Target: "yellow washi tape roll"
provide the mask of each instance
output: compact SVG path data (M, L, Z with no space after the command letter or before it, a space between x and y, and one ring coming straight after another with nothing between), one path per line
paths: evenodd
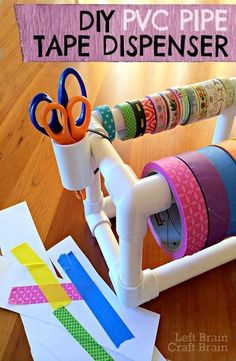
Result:
M23 243L11 250L13 254L18 260L18 261L26 267L35 281L38 285L44 294L51 306L55 310L69 304L71 300L60 284L56 278L51 272L47 265L37 255L29 246L27 243Z

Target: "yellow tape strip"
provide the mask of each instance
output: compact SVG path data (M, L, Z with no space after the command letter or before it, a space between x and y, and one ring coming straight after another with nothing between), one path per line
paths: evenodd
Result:
M12 253L18 260L21 263L27 268L33 278L40 288L47 299L51 306L54 310L67 305L71 302L71 300L60 284L56 278L52 273L46 264L37 255L29 246L27 243L23 243L13 249L12 248Z

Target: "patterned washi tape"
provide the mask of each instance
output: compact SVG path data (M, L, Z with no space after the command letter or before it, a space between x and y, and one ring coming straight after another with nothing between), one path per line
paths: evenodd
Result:
M176 157L170 157L149 163L144 168L142 177L155 173L159 173L163 175L168 183L176 203L172 203L171 208L167 211L160 213L160 224L156 220L156 215L152 215L149 219L149 225L154 236L159 245L174 259L180 258L186 255L190 255L200 250L204 247L208 234L208 216L205 201L200 187L195 177L186 164ZM168 217L165 216L167 213Z
M23 286L13 287L10 294L8 301L9 304L22 305L33 304L48 303L48 301L44 294L38 285L31 285L27 286ZM73 300L82 300L82 297L78 292L75 287L72 283L61 283L61 286L65 291L72 301ZM44 290L47 286L48 289L51 288L51 292L53 292L55 288L54 285L44 285Z
M236 175L236 171L235 160L229 155L227 151L226 151L220 147L216 146L211 146L203 148L196 150L205 155L213 164L217 170L224 184L228 199L230 212L230 222L229 227L227 232L227 236L234 236L236 233L236 210L235 193ZM221 194L218 195L221 197Z
M32 277L38 285L50 304L53 309L57 309L61 307L70 304L71 300L56 278L52 273L48 267L36 253L31 249L27 243L23 243L18 246L12 249L12 253L20 263L22 263L28 270ZM49 284L53 285L53 288L49 288L48 285Z
M103 347L99 345L96 341L73 316L63 305L70 303L70 298L61 286L56 277L52 273L48 267L43 261L30 247L27 243L23 243L12 249L12 253L18 260L21 263L26 267L40 288L54 310L53 313L68 331L85 350L85 351L89 353L95 361L113 360ZM54 285L53 292L47 288L48 284ZM69 302L65 301L59 302L58 299L65 300L64 293ZM46 288L42 287L46 285Z
M158 133L163 131L166 130L167 126L168 118L168 109L165 101L161 96L160 94L153 94L148 96L147 96L151 101L154 107L156 113L156 117L157 121L156 126L153 132L154 133Z
M154 131L157 123L155 111L154 107L150 99L148 98L144 98L140 100L143 107L145 115L146 122L146 126L145 133L150 133L151 135Z
M140 100L131 100L133 101L128 101L128 102L131 106L134 112L136 121L136 132L135 137L138 137L144 135L146 126L146 122L144 110L142 104Z
M91 357L95 361L114 361L112 357L108 354L104 348L95 341L95 340L79 322L65 307L61 307L53 312L54 315L58 320L71 335L84 349Z
M188 95L184 89L180 87L175 87L177 88L173 88L167 89L174 93L177 98L178 98L181 109L181 115L180 124L184 123L188 120L190 113L190 108Z
M179 102L176 96L171 91L167 90L159 94L163 97L167 104L169 111L169 115L167 127L166 129L171 129L175 127L179 124L180 124L181 118L181 113Z
M208 213L209 221L209 231L207 239L204 248L212 245L217 243L222 240L226 237L229 225L229 221L230 217L228 199L224 184L217 170L209 159L202 154L196 151L192 151L176 156L180 159L187 165L192 172L196 178L200 186L204 196L206 203Z
M233 102L234 101L234 97L235 91L232 83L230 79L228 78L217 78L223 85L225 89L226 93L226 107L230 106Z
M190 114L188 120L184 123L180 124L182 125L186 125L194 122L198 119L199 111L199 103L198 96L196 92L192 86L187 86L183 88L186 92L188 96L190 108Z
M102 106L95 107L95 109L94 110L98 112L101 118L102 122L102 124L107 133L110 140L111 141L113 141L115 138L116 134L115 123L113 115L108 105L100 105Z
M220 105L218 102L217 90L214 84L213 80L209 80L201 83L202 85L205 89L208 95L208 106L206 118L210 118L215 116L219 113L220 109Z
M195 91L198 97L199 105L199 111L197 119L198 120L206 118L208 110L208 104L209 104L207 91L206 90L204 86L200 83L198 84L193 84L192 87Z
M137 130L135 115L131 106L128 102L124 103L118 104L114 107L121 110L124 119L125 127L125 137L121 139L123 140L126 140L135 138L136 134L136 128Z
M218 106L218 113L215 115L217 115L223 111L225 109L226 105L226 91L223 84L217 79L212 79L213 83L216 90Z

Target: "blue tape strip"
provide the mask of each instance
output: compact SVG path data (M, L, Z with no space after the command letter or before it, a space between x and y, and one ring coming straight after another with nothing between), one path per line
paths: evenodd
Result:
M134 338L134 336L125 324L99 289L75 256L73 252L69 252L68 254L63 254L59 257L58 261L61 266L64 270L72 282L80 293L84 300L107 334L117 348L125 341Z
M236 200L235 196L236 190L236 162L232 159L228 153L221 148L214 146L210 146L208 147L199 149L198 151L206 156L213 164L217 170L225 186L226 191L228 199L230 211L230 221L227 236L231 236L236 235ZM219 193L219 197L221 196Z

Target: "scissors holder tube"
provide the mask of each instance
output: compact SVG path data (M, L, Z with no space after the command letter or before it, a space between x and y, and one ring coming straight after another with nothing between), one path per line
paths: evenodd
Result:
M71 144L67 145L63 145L59 144L52 140L52 144L58 168L63 187L69 190L80 190L84 188L89 186L92 182L94 178L94 174L91 155L90 146L88 140L88 134L83 139L76 143Z

